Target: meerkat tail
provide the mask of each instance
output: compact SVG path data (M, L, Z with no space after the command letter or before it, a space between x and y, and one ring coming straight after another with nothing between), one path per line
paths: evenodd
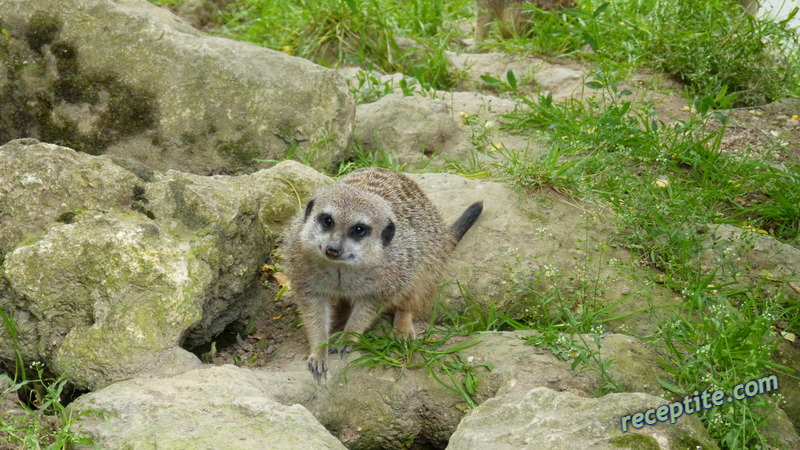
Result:
M464 234L468 231L478 218L482 211L484 202L480 201L474 203L467 208L451 227L452 232L457 242L461 240Z

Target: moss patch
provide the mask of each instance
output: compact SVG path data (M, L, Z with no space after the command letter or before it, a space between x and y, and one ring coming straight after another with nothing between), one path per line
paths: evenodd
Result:
M118 156L111 156L112 161L117 165L127 170L137 176L142 182L148 183L155 180L155 173L152 169L137 161Z
M32 50L39 52L41 51L41 47L52 42L56 37L62 26L60 20L55 16L45 12L37 12L32 15L27 24L25 34L25 39Z
M4 142L21 137L30 137L65 146L93 155L103 154L108 147L128 137L156 128L158 121L158 109L155 95L147 89L128 84L116 73L83 70L79 62L79 50L73 43L59 38L62 23L54 16L37 11L25 26L23 36L16 36L3 29L3 45L0 49L0 64L7 66L7 82L0 92L0 141ZM25 41L21 46L15 42Z
M56 222L58 222L66 224L71 224L73 223L75 218L78 214L78 213L71 211L63 213L56 218Z
M226 142L219 142L217 145L219 153L224 156L228 157L242 165L248 166L252 165L254 159L258 158L259 154L259 150L254 144L253 138L247 133L245 133L238 139Z
M660 447L656 439L651 436L649 436L633 433L629 433L622 436L618 436L610 440L610 444L616 447L647 450L659 450Z
M185 186L179 182L175 181L169 183L169 186L175 206L174 216L180 220L189 230L197 230L205 227L209 225L208 221L197 215L194 208L186 204L186 200L185 196L186 190Z
M145 188L140 185L134 185L131 200L131 209L139 213L144 215L153 221L156 217L155 214L149 209L145 205L150 202L145 196Z

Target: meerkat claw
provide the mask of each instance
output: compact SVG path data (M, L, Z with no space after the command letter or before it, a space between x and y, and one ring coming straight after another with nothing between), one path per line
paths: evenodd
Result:
M327 377L327 373L328 371L326 363L324 360L317 360L314 356L309 356L308 361L308 366L309 370L312 374L315 380L319 384L323 384Z
M339 354L340 358L343 359L352 351L352 347L349 345L332 345L328 347L328 353L332 355L335 354Z

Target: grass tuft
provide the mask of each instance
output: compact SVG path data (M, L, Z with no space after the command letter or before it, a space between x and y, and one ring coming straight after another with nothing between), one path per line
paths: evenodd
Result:
M13 317L0 308L0 314L7 333L11 337L15 355L15 369L13 378L0 373L0 381L7 386L0 394L0 400L19 399L19 411L0 411L0 447L39 449L43 447L54 450L66 449L75 444L86 445L93 445L94 441L71 428L79 418L92 412L88 411L77 414L65 406L65 392L68 386L68 379L63 375L57 378L45 377L44 365L36 361L29 366L34 376L28 377L17 338L17 330Z

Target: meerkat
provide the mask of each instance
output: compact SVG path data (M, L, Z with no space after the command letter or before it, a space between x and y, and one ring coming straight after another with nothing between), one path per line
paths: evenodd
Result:
M506 38L514 34L519 34L531 29L525 10L518 5L526 4L544 10L550 10L576 8L577 4L575 0L476 0L477 12L476 34L480 40L487 35L487 25L491 22L497 22L500 27L501 35Z
M328 368L326 344L338 313L345 313L344 332L364 333L384 311L394 314L393 326L398 332L411 338L416 336L413 321L415 316L429 313L436 290L444 275L445 263L449 255L482 212L482 202L475 202L448 228L437 210L414 181L399 172L377 168L364 168L353 172L340 180L319 190L292 222L283 237L285 265L311 350L307 360L309 369L318 383L326 378Z

